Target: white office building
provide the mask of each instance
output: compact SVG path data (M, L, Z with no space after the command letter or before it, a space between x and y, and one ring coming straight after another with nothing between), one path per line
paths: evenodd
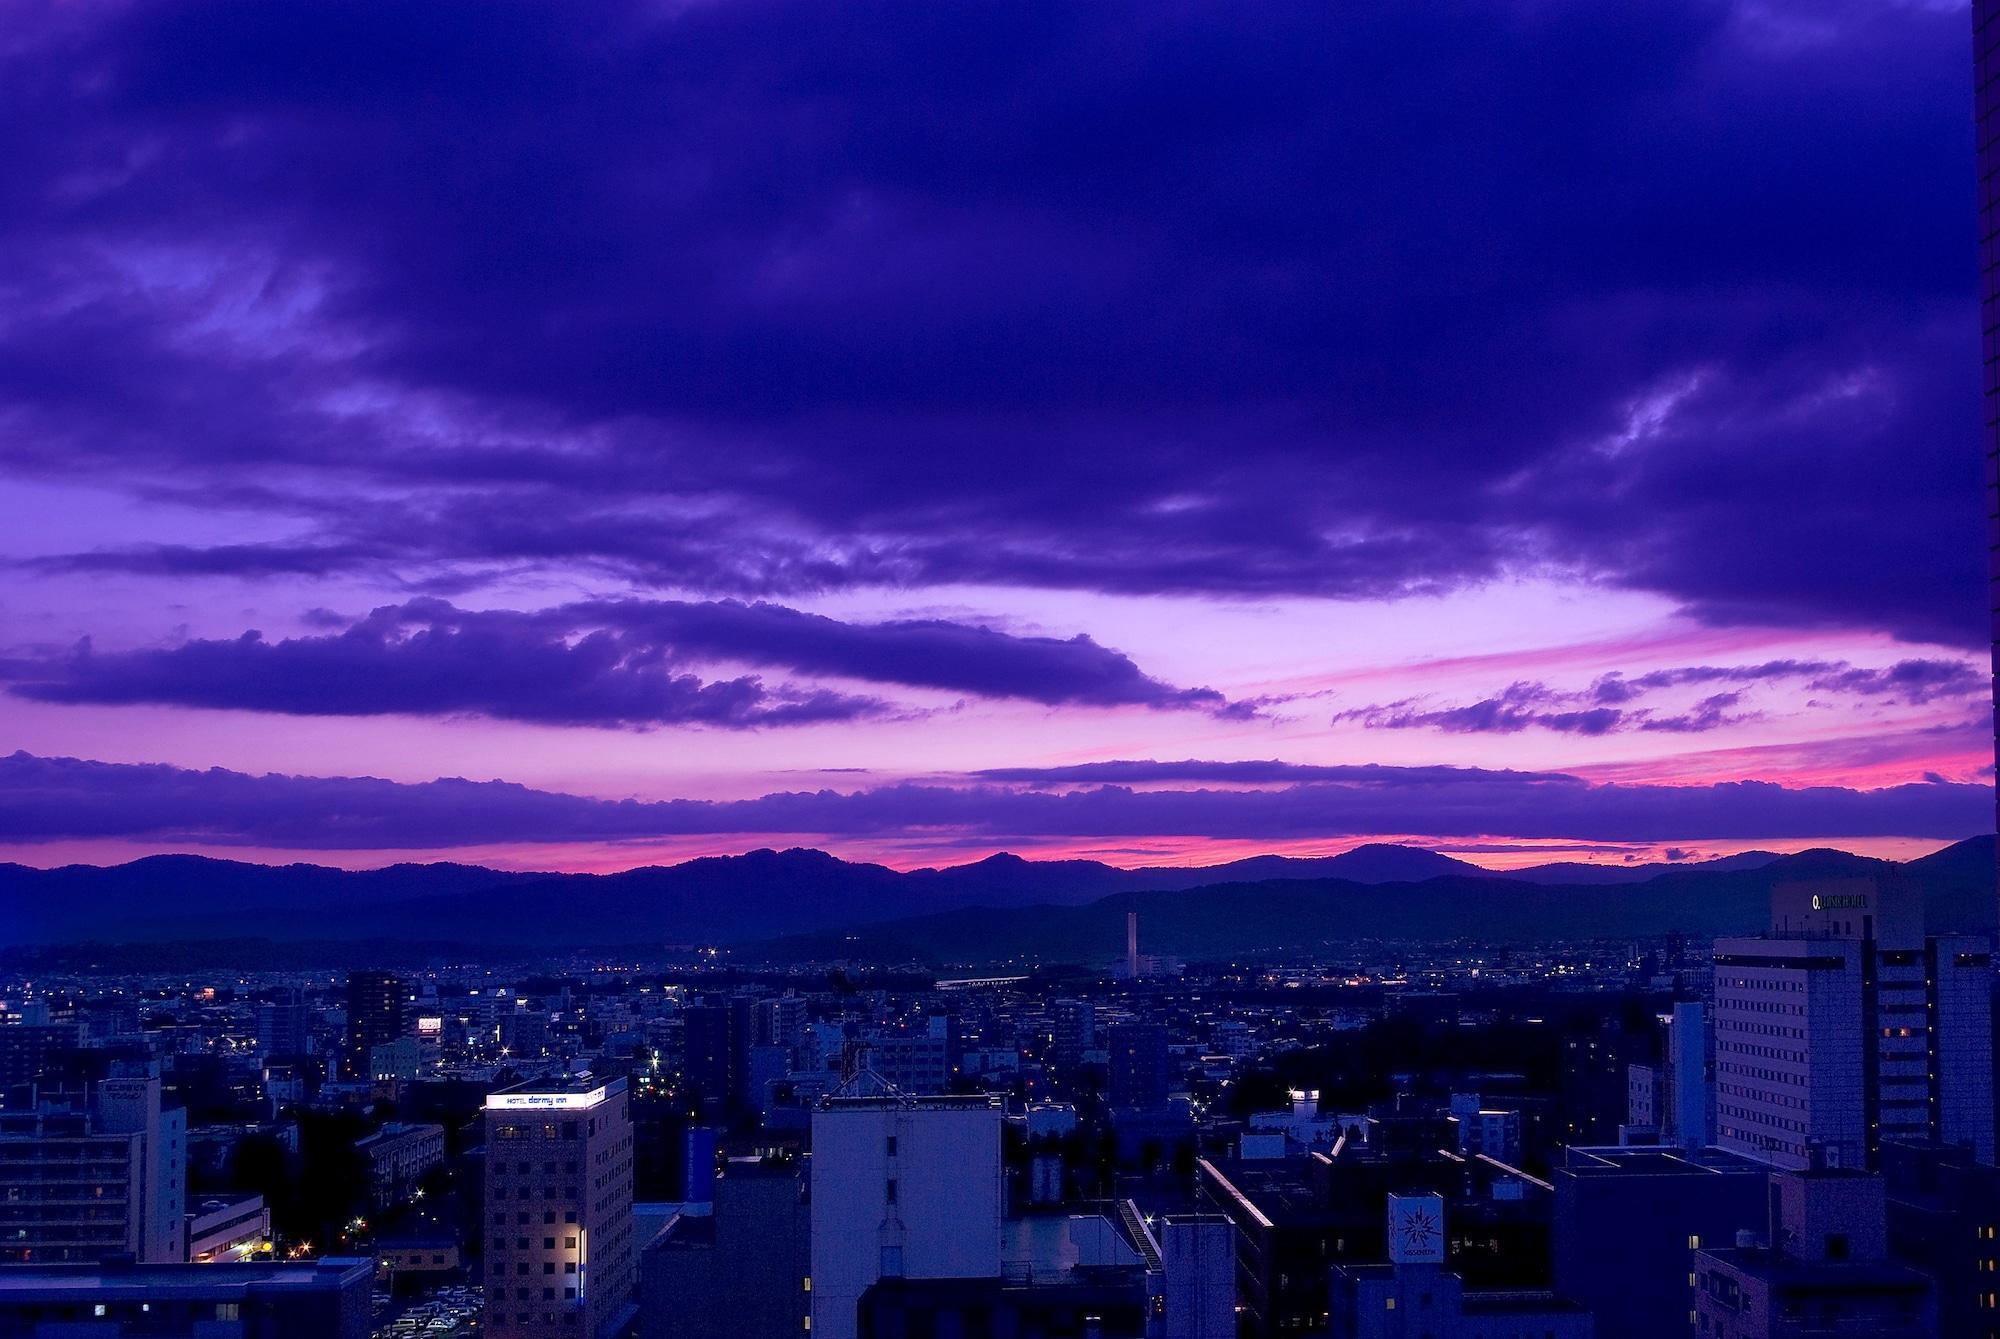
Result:
M1715 946L1716 1143L1783 1169L1871 1166L1882 1139L1935 1137L1968 1141L1983 1160L1993 1156L1991 969L1984 947L1966 939L1924 939L1920 895L1913 887L1891 880L1853 879L1780 885L1774 892L1770 933L1763 937L1720 939Z
M880 1279L990 1279L1000 1277L1003 1191L1000 1156L1003 1110L1000 1098L890 1095L829 1098L813 1111L811 1181L812 1298L811 1329L815 1339L854 1339L861 1295Z
M108 1256L129 1255L142 1263L184 1263L187 1259L186 1188L187 1147L186 1112L180 1108L164 1109L158 1077L119 1077L99 1081L83 1111L48 1107L0 1116L0 1262L30 1264L93 1263Z

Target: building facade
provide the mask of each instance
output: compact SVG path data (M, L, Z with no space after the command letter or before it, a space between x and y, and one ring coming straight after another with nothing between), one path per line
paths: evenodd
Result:
M628 1322L633 1306L636 1269L633 1209L633 1141L625 1080L595 1083L586 1077L577 1081L525 1085L488 1096L485 1105L487 1145L485 1195L489 1227L486 1256L486 1329L493 1339L601 1339Z
M374 1262L366 1258L325 1257L311 1262L154 1265L138 1264L29 1266L0 1269L0 1333L12 1339L73 1339L81 1335L143 1335L150 1339L369 1339Z
M1767 936L1716 940L1714 1003L1717 1143L1722 1147L1794 1171L1818 1164L1857 1169L1871 1166L1882 1140L1947 1138L1968 1143L1982 1159L1994 1153L1991 966L1985 947L1961 936L1925 939L1919 890L1893 879L1848 879L1781 885L1773 891L1771 929Z
M347 1025L347 1044L343 1059L343 1077L365 1080L372 1078L373 1048L395 1042L405 1034L408 1024L408 983L393 974L377 971L355 971L349 973L346 986Z
M1000 1156L1003 1110L1000 1098L887 1096L826 1098L812 1115L811 1224L811 1330L818 1339L856 1339L860 1298L879 1280L997 1279L1001 1272L1002 1173Z
M145 1263L177 1263L187 1261L186 1185L187 1135L184 1109L163 1107L159 1078L109 1078L95 1085L86 1109L44 1108L0 1115L0 1262L29 1264L84 1263L124 1255Z

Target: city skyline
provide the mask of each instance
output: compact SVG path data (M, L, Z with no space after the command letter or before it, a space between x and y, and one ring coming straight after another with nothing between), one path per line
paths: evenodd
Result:
M12 182L0 201L9 320L0 330L0 858L41 866L176 851L357 866L410 858L591 871L793 844L906 868L1011 852L1143 866L1412 841L1484 863L1688 858L1823 845L1905 859L1989 828L1994 800L1982 563L1974 171L1962 5L1496 5L1417 17L1391 5L1334 15L853 10L757 5L576 14L436 8L28 8L0 50Z

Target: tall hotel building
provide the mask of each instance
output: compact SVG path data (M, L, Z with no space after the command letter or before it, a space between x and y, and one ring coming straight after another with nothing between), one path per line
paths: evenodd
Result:
M625 1079L598 1083L586 1078L574 1082L532 1083L489 1095L485 1103L487 1228L485 1322L491 1339L602 1339L629 1323L634 1305L633 1141Z
M1941 1140L1969 1145L1982 1161L1992 1160L1995 1143L1990 953L1984 938L1924 935L1920 892L1895 880L1851 879L1779 885L1773 892L1770 932L1763 937L1719 939L1715 945L1716 1142L1719 1146L1785 1169L1874 1167L1883 1140Z

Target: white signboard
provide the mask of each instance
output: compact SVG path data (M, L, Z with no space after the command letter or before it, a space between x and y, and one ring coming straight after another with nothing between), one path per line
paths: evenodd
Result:
M1391 1194L1388 1198L1388 1242L1390 1261L1398 1264L1421 1263L1443 1263L1445 1256L1444 1217L1444 1199L1438 1194L1403 1195Z
M489 1095L484 1103L487 1110L582 1110L596 1105L605 1099L608 1087L601 1087L586 1093L501 1093Z

